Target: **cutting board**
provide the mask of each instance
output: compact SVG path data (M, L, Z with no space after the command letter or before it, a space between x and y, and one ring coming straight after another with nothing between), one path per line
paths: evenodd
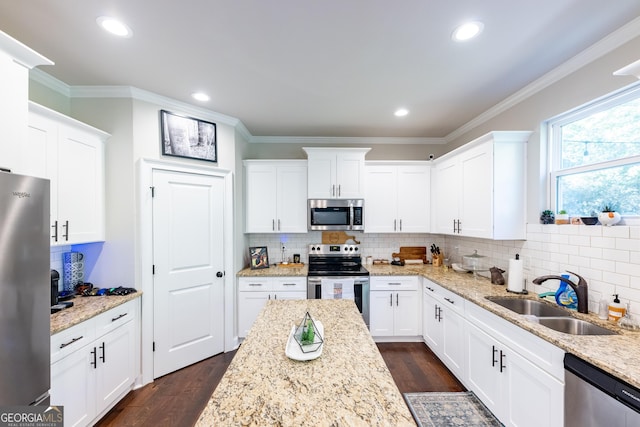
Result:
M426 252L426 247L400 247L399 253L393 253L392 256L394 258L400 258L401 261L414 260L422 260L423 264L428 264Z
M352 240L356 245L361 243L355 239L355 236L346 234L344 231L322 231L322 244L343 244L350 240Z

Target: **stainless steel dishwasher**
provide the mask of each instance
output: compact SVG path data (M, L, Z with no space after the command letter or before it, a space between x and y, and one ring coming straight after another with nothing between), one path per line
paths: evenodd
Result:
M603 427L635 427L640 426L640 390L616 378L587 362L571 354L566 353L564 361L565 371L565 427Z

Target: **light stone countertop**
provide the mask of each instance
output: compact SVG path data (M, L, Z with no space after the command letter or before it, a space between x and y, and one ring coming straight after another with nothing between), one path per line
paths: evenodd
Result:
M572 311L573 316L616 331L619 335L585 336L571 335L558 332L527 320L522 316L498 305L484 298L488 296L504 296L516 298L538 298L534 292L524 296L508 293L505 286L492 285L489 279L482 277L475 279L471 273L459 273L450 269L446 271L442 268L429 265L407 265L403 266L383 265L366 265L372 277L387 276L418 275L430 280L459 295L471 302L499 316L568 352L573 354L640 389L640 364L638 357L640 353L640 332L623 330L613 323L600 319L593 313L586 315ZM249 277L254 270L246 269L242 271Z
M258 317L243 343L240 347L196 424L201 426L415 426L413 419L355 304L347 300L270 300ZM289 359L284 353L291 327L300 324L307 310L315 320L323 323L325 334L322 354L318 359L302 362Z
M253 270L249 268L245 268L236 274L237 277L267 277L298 276L302 276L306 277L308 272L308 268L307 264L303 264L302 267L284 267L274 264L266 268Z
M87 297L77 296L70 300L74 303L73 307L52 314L50 323L51 335L53 335L98 315L111 309L141 296L142 292L139 291L135 293L123 296L99 296Z

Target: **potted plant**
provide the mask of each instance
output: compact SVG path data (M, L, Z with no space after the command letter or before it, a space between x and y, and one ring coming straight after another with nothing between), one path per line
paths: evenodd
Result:
M616 211L618 206L614 203L606 203L601 207L601 211L598 215L598 219L602 225L608 226L612 226L620 222L621 218L620 214Z
M543 210L541 216L540 215L540 220L542 224L554 224L555 220L555 216L553 211L549 210Z
M566 210L560 210L556 216L555 219L555 223L558 224L569 224L569 216Z

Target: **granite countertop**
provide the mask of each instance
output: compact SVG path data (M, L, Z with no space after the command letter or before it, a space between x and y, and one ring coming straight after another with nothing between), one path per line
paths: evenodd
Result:
M534 293L524 296L508 293L505 286L492 285L489 279L484 277L475 278L471 273L459 273L450 269L446 271L442 268L429 265L407 265L403 266L383 265L367 265L366 267L372 276L422 276L459 295L477 305L544 339L560 348L581 358L640 389L640 365L637 361L637 355L640 351L640 332L623 330L615 324L598 318L594 313L584 314L572 312L573 316L616 331L618 335L587 336L571 335L558 332L527 320L522 316L492 302L484 297L499 296L517 298L538 298ZM240 272L245 276L251 276L253 271L265 271L245 269ZM266 269L275 273L276 269ZM279 274L263 274L266 276ZM284 274L292 276L296 274Z
M281 425L312 426L415 426L413 419L354 302L346 300L271 300L261 312L199 418L197 426L237 425L250 426ZM302 362L289 359L284 353L291 326L300 324L306 311L323 324L325 331L323 353L318 359Z
M267 268L253 270L249 268L246 268L240 271L235 275L238 277L267 277L274 276L272 277L291 276L302 276L306 277L308 272L308 267L305 263L300 267L283 267L276 264L272 264Z
M385 265L383 266L366 266L372 276L399 275L420 275L459 295L477 305L544 339L560 348L585 360L636 387L640 388L640 366L637 355L640 351L640 332L624 330L612 322L599 319L596 314L583 314L572 311L573 316L618 332L618 335L584 336L565 334L526 320L525 317L498 305L485 298L491 296L538 299L535 293L524 296L508 293L505 286L492 285L488 278L480 277L476 279L471 273L459 273L450 269L446 271L442 268L429 265L406 266L402 267Z
M139 290L138 292L123 296L105 296L83 297L77 296L69 301L74 302L74 306L52 314L50 323L51 335L53 335L111 309L143 295Z

